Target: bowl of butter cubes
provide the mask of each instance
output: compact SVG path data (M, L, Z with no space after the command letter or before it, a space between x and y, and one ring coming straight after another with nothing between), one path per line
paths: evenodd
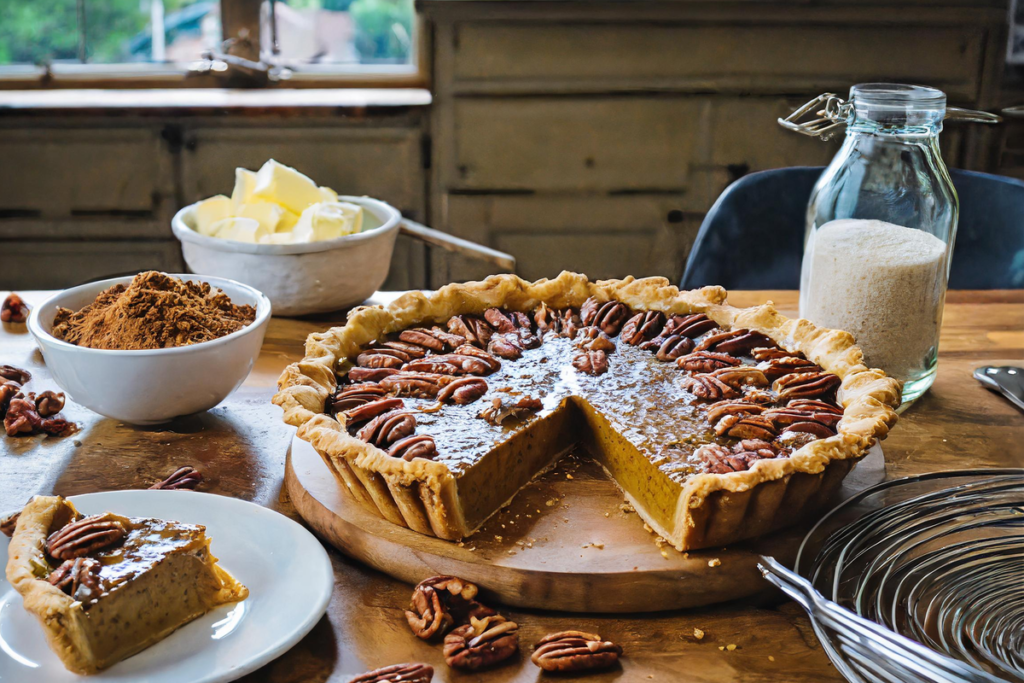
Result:
M320 186L299 171L270 159L257 172L238 167L231 196L217 195L182 208L172 219L172 232L181 243L184 260L192 272L232 279L254 287L269 297L275 315L296 316L337 310L363 302L386 280L401 219L400 211L381 201L366 197L338 195L332 188Z

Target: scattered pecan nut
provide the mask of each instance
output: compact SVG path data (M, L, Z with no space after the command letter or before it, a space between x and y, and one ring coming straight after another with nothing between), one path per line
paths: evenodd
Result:
M622 652L621 647L609 641L602 640L600 636L579 631L565 631L546 635L536 644L531 661L543 670L551 672L576 672L607 668L616 664Z
M371 420L357 432L357 438L382 449L387 449L393 444L413 434L417 423L415 417L407 411L394 410L379 415Z
M54 532L46 539L45 548L48 554L55 559L66 560L84 556L115 544L126 536L127 532L121 522L108 513L86 517L69 524Z
M181 466L165 479L149 487L152 490L196 490L203 480L203 476L200 471L190 466Z
M481 398L488 390L488 384L484 379L476 377L462 377L446 385L437 395L438 402L442 403L450 401L459 405L469 404Z
M606 352L601 350L584 350L573 358L572 365L581 372L597 376L608 371L609 367L608 357Z
M4 300L0 308L0 322L7 323L25 323L29 316L30 308L21 298L17 293L10 293Z
M645 311L636 314L628 320L622 328L621 337L627 343L634 346L655 338L662 330L665 323L665 316L659 311Z
M405 613L408 622L414 633L422 639L427 640L438 634L443 634L454 625L467 623L471 617L482 618L495 615L493 611L478 603L475 599L479 591L475 584L453 576L441 575L428 578L418 584L412 594L410 608Z
M429 665L422 663L405 663L388 666L361 674L351 679L348 683L430 683L433 678L433 668Z
M84 601L99 597L104 592L100 578L101 563L95 559L83 557L79 557L65 561L47 576L47 582L56 587L73 598Z
M28 383L31 379L31 375L28 371L8 365L0 365L0 378L14 381L22 385Z
M492 399L491 404L482 411L478 416L493 425L499 426L509 419L521 419L530 414L537 412L543 408L543 403L538 399L530 397L524 397L515 402L507 401L502 397L497 396Z
M729 355L704 351L695 351L685 356L682 356L676 360L678 366L682 369L693 372L711 372L721 368L740 365L741 361Z
M51 390L47 390L40 393L35 399L36 409L40 416L45 418L54 416L64 408L65 404L65 394L62 392L55 392Z
M0 380L0 417L6 415L7 410L10 400L21 393L22 387L18 382L11 380Z
M774 381L772 388L778 395L778 400L782 402L797 399L817 399L829 401L833 400L842 381L837 375L821 372L809 372L785 375Z
M433 459L437 454L436 445L432 436L422 435L412 435L393 443L387 452L390 456L410 461L416 458Z
M482 619L472 618L469 624L457 628L445 637L443 651L446 662L450 667L472 670L479 669L502 661L512 656L518 649L518 627L516 623L507 620L499 615L494 615Z
M4 425L7 436L15 436L21 434L33 434L42 429L43 419L37 412L33 394L26 395L18 393L9 400L4 418Z

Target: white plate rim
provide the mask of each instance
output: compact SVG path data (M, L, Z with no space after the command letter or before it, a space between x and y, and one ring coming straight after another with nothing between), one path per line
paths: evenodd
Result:
M333 593L334 583L334 573L330 558L322 543L304 526L277 511L249 501L217 494L184 490L173 491L134 490L97 492L68 496L67 499L76 505L96 499L115 498L128 495L161 496L171 496L185 500L196 497L216 497L220 503L229 507L236 505L247 511L257 508L257 515L279 516L285 521L292 524L314 543L319 550L318 558L304 557L304 563L313 563L317 558L323 562L323 568L328 579L324 585L313 608L302 622L286 636L279 637L276 641L249 657L240 664L206 677L190 678L190 683L227 683L253 672L281 656L301 641L313 628L325 614ZM13 590L4 573L0 571L0 594ZM87 679L102 681L102 671ZM7 557L7 545L3 546L3 555Z

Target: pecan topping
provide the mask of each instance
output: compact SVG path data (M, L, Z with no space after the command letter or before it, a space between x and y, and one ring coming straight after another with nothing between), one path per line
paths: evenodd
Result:
M815 372L785 375L774 381L772 388L778 395L779 402L794 399L822 399L832 401L842 380L837 376L831 373Z
M614 341L604 332L595 326L588 326L580 329L574 339L574 344L577 348L596 351L598 350L610 353L616 349Z
M345 418L348 425L370 420L386 412L404 407L404 402L398 398L387 398L369 402L345 411L341 413Z
M693 372L710 372L721 368L740 365L740 360L724 354L704 351L695 351L685 356L682 356L676 361L678 366L682 369Z
M550 332L557 334L561 331L561 324L562 320L557 311L549 307L545 303L541 303L534 312L534 320L539 334L544 335Z
M465 377L456 380L447 385L438 393L437 398L439 403L443 403L450 400L454 403L460 405L471 403L483 396L488 390L487 382L481 378L471 377Z
M499 334L493 336L488 344L487 349L489 353L500 358L511 360L516 360L520 358L522 354L522 347L519 345L517 337L511 336L507 337Z
M508 418L520 419L543 408L542 402L538 399L530 397L523 397L514 403L506 402L501 396L496 396L492 400L490 405L481 412L478 416L493 425L499 426Z
M416 418L408 412L394 410L380 415L372 419L358 431L357 438L380 448L386 449L396 442L413 434L416 426Z
M728 415L756 415L761 413L766 409L765 406L756 404L745 400L724 400L711 404L708 408L706 416L710 424L715 424L724 417Z
M348 683L430 683L433 677L433 668L429 665L421 663L406 663L388 666L361 674L351 679Z
M388 376L395 374L400 371L396 368L371 368L353 367L348 372L347 377L352 383L373 382L377 382Z
M121 522L114 518L108 513L90 516L69 524L51 534L45 542L45 548L49 555L55 559L66 560L84 556L110 546L124 538L128 534Z
M390 456L410 461L416 458L431 459L437 456L436 445L433 438L428 435L413 435L393 443L388 451Z
M790 424L785 429L786 432L794 432L811 434L818 438L827 438L833 436L836 432L832 429L818 422L807 421L805 422L798 422Z
M20 511L12 513L0 519L0 533L2 533L8 537L12 537L14 533L20 515Z
M444 352L446 345L443 339L438 337L430 331L423 328L403 330L399 335L399 340L407 343L416 345L437 353ZM458 343L461 343L461 339Z
M384 341L381 347L389 348L403 353L411 358L421 358L427 355L427 349L421 346L401 341L392 341Z
M410 358L407 354L393 349L383 348L371 348L361 353L357 356L356 363L359 367L375 369L388 368L395 369L399 368L405 363L409 362Z
M484 318L498 333L515 333L517 326L513 322L510 316L512 314L507 314L496 308L489 308L484 313Z
M773 381L778 378L787 374L809 372L821 372L822 368L810 361L806 359L794 356L787 356L781 358L771 359L760 363L757 367L764 373L768 380Z
M622 338L627 344L638 345L644 341L651 340L660 333L665 323L665 316L660 312L652 311L638 313L628 320L623 327L621 332Z
M531 661L543 670L551 672L575 672L605 668L615 665L622 652L622 647L608 641L603 641L599 635L576 631L565 631L546 635L536 645Z
M380 380L380 387L397 396L407 396L421 398L434 398L442 388L453 381L452 376L433 373L415 372L400 372Z
M487 352L472 345L464 344L455 349L454 354L472 357L482 361L488 366L488 372L494 372L501 368L501 362Z
M458 335L464 338L467 343L475 345L482 348L486 346L490 339L493 333L489 325L483 320L474 316L462 315L454 316L448 321L447 326L450 333Z
M823 401L811 399L794 399L787 404L785 408L793 409L808 410L817 413L831 413L841 417L844 413L843 408L837 406Z
M765 335L759 332L749 330L744 328L715 333L708 336L696 347L695 351L709 351L736 356L749 352L754 348L774 345L773 341Z
M798 401L791 402L784 407L770 410L764 413L765 417L771 420L777 428L789 427L798 423L813 422L833 430L843 416L842 410L833 407L818 401ZM814 404L821 404L822 408Z
M31 379L31 374L27 371L8 365L0 365L0 378L17 382L22 385L28 383Z
M65 407L65 396L63 392L56 392L48 390L40 393L35 400L36 409L40 416L46 418L57 414Z
M354 385L340 386L329 402L328 412L335 415L355 408L364 404L384 398L386 394L386 390L378 384L364 383Z
M190 466L184 466L179 468L168 477L162 481L148 488L156 490L196 490L203 479L202 473Z
M679 334L675 334L663 339L661 344L657 348L656 357L659 361L666 362L674 361L683 356L690 353L694 348L694 344L693 340L686 336Z
M740 394L736 389L712 374L696 374L683 380L681 386L699 399L716 400L731 398L737 398Z
M722 418L714 426L714 431L720 436L729 436L742 439L751 439L770 440L776 436L776 430L771 420L763 416L743 414L731 414Z
M95 559L83 557L79 557L65 561L48 575L46 581L70 596L83 601L98 597L102 594L103 590L99 575L102 567L101 563Z
M464 337L460 335L452 333L434 325L429 331L432 336L443 342L445 346L453 349L463 344L467 343L468 340Z
M593 375L601 375L609 369L609 364L606 352L601 350L585 350L574 357L572 361L572 365L581 372Z
M449 375L466 374L482 375L489 374L500 367L500 361L484 351L468 344L462 344L454 353L429 357L408 363L403 369L407 371L426 372Z
M751 366L742 366L721 368L709 373L721 381L736 388L747 385L760 386L768 386L768 380L760 370Z
M407 364L403 367L403 371L410 372L447 375L456 375L465 374L461 367L454 362L449 362L453 357L450 355L439 355L417 360Z
M764 441L751 439L742 441L731 449L717 444L706 444L697 449L694 454L697 458L705 463L710 473L725 474L732 472L747 470L757 460L777 457L775 451Z
M474 584L455 577L442 575L426 579L416 586L412 595L410 609L405 612L407 619L414 633L422 639L427 640L437 634L442 634L457 623L464 624L472 617L481 618L493 616L495 612L477 602L478 587Z
M580 318L584 325L594 325L610 336L617 335L628 317L630 312L626 304L616 301L599 302L592 296L583 305L580 312Z
M443 651L447 663L450 667L474 670L500 662L512 656L518 649L517 624L497 615L481 619L471 618L470 624L459 627L445 637Z
M717 328L717 324L712 320L703 314L694 314L685 316L679 315L674 315L668 320L662 333L663 337L678 334L687 337L691 339L695 339L705 333Z
M17 293L10 293L4 300L0 308L0 322L7 323L26 323L30 312L30 308L21 298Z

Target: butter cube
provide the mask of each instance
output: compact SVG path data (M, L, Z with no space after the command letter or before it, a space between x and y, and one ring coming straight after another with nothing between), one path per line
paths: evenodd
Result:
M250 218L255 220L270 233L275 232L282 217L288 211L277 204L266 202L251 203L242 204L235 213L238 217Z
M299 215L285 209L283 209L283 213L278 223L276 230L278 232L289 232L293 230L299 219Z
M253 192L256 185L256 173L240 167L235 170L235 184L232 192L231 199L236 214L243 204L253 203Z
M322 185L319 189L321 196L321 202L338 202L338 194L334 190L330 188Z
M359 232L362 228L363 212L361 207L347 202L321 202L312 205L302 212L298 222L293 230L297 242L319 241L331 239Z
M253 196L258 199L278 203L294 213L300 214L310 205L320 202L322 198L319 188L311 179L295 170L272 159L266 162L257 173Z
M209 236L213 234L212 227L215 223L232 215L232 201L224 195L217 195L198 202L195 208L195 231L202 235Z
M211 227L214 231L213 236L218 238L251 243L256 243L264 236L271 233L257 221L251 218L231 217L217 222Z
M290 244L294 242L294 234L289 231L287 232L278 232L262 236L259 240L259 244Z

